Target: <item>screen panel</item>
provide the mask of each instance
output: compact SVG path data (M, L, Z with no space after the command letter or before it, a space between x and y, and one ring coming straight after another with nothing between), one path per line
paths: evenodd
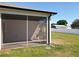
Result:
M33 16L29 16L28 19L28 38L29 42L35 43L39 43L46 44L47 40L47 21L46 17L41 17Z
M3 44L6 44L2 47L6 48L9 47L7 48L18 47L23 47L21 46L25 47L26 45L27 38L26 40L27 36L27 26L26 17L28 16L18 15L6 14L2 14L2 22L3 36ZM10 45L8 45L5 43L10 43ZM18 44L18 42L19 42L19 43Z

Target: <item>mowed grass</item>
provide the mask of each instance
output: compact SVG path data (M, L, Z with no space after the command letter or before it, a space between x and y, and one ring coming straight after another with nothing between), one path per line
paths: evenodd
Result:
M48 45L44 46L40 46L25 48L23 48L11 49L12 50L8 49L0 51L0 56L4 56L15 57L46 57L44 56L51 57L49 56L56 57L73 57L71 56L75 57L79 57L79 35L74 34L70 34L58 33L54 32L54 34L52 31L52 37L51 35L52 39L52 43L51 46L46 46Z
M52 33L52 34L51 38L52 36L52 41L60 41L60 43L62 43L66 45L66 44L77 45L79 44L79 35L77 34L71 34L59 33L56 32Z

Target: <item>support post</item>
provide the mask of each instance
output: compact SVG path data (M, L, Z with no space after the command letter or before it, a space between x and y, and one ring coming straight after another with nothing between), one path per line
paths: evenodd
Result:
M27 21L26 19L27 25L26 23L27 33L27 47L29 43L28 42L28 15L27 17Z
M51 36L51 20L50 23L50 45L51 43L51 39L52 41Z
M2 29L1 18L1 12L0 15L0 51L2 47Z

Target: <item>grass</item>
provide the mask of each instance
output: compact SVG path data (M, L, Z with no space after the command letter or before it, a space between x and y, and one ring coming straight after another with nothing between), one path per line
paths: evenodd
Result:
M64 57L65 56L66 57L70 57L74 56L75 57L79 57L79 35L74 34L70 34L58 33L54 32L56 33L52 33L52 45L50 46L41 46L35 47L25 48L21 48L9 50L10 49L0 51L0 56L5 56L14 57L12 56L19 57L38 57L42 56L40 57L48 56L49 57L51 56L54 57L52 56L56 57L54 56L59 57L57 56L61 57L59 56ZM46 49L47 47L50 48L52 49Z
M65 44L73 44L71 45L77 44L78 46L79 42L79 35L77 34L68 34L60 33L54 32L56 33L52 33L52 39L54 39L56 41L60 41L64 43Z

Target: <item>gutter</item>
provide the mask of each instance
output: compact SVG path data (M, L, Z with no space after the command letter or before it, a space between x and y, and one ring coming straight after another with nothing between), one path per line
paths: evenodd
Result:
M7 8L14 9L23 10L32 11L45 13L54 14L58 14L56 12L52 12L39 10L27 8L17 7L13 6L1 5L0 6L2 8Z

